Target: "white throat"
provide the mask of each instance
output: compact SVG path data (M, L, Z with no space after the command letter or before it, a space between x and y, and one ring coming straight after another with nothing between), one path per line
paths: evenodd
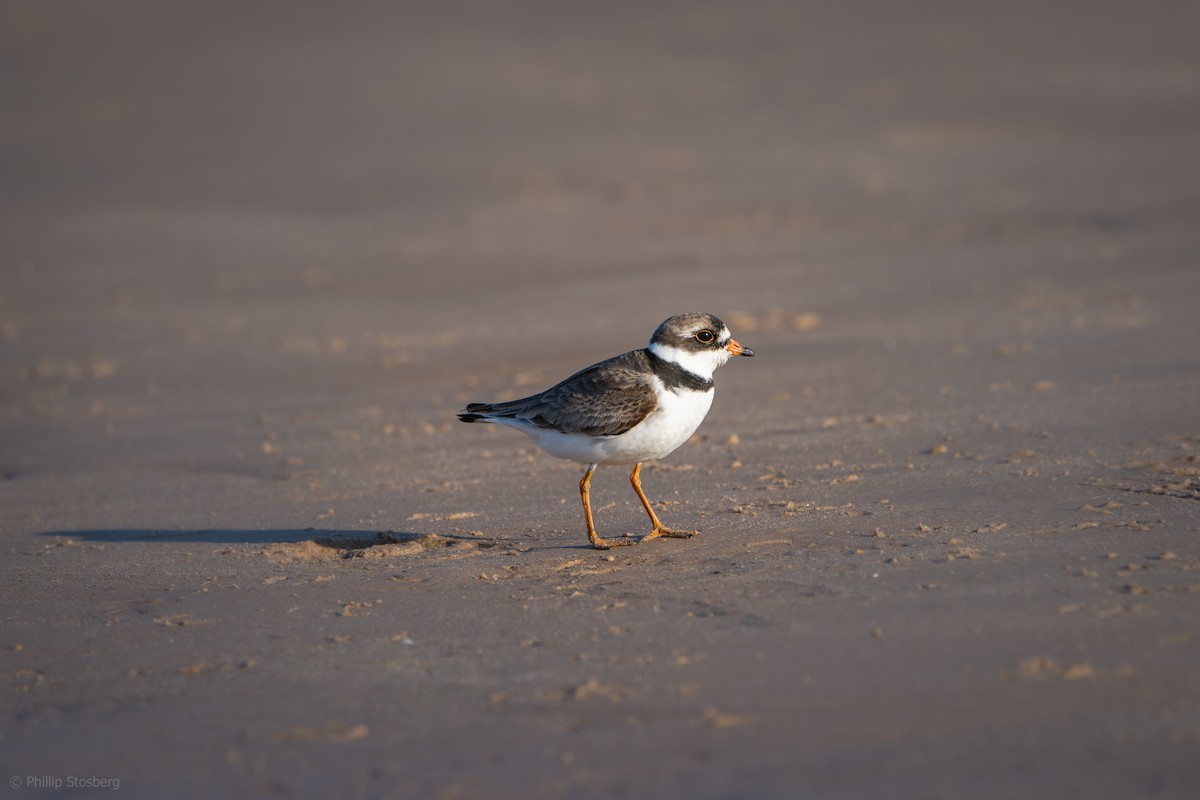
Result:
M652 342L647 349L656 356L662 359L676 364L688 372L706 380L712 381L716 368L724 364L730 358L731 354L723 348L698 352L692 352L658 342Z

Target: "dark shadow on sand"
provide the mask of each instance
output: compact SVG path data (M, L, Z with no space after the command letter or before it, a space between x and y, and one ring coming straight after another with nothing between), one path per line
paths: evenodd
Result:
M582 541L566 536L560 540L535 543L526 538L482 537L433 532L419 533L410 531L308 528L302 529L199 529L177 530L141 528L117 528L92 530L57 530L40 532L34 535L43 538L101 543L151 543L253 544L257 545L299 543L313 541L323 546L341 550L355 550L382 544L400 544L434 539L446 544L473 544L483 549L495 547L521 545L521 552L551 550L593 550L585 537ZM631 552L628 547L613 550Z
M434 534L409 532L306 528L263 530L241 529L203 529L181 530L143 529L68 530L40 532L39 537L75 539L79 541L113 543L122 542L163 542L229 544L256 544L297 543L307 541L337 542L344 541L347 546L363 546L362 542L383 543L399 543L423 539ZM445 539L471 541L480 541L474 537L436 534Z

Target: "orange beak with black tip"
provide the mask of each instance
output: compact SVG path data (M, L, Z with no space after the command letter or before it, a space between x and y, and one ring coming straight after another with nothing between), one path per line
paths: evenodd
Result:
M754 352L749 348L745 347L735 340L731 339L728 343L725 348L731 355L751 357L754 356Z

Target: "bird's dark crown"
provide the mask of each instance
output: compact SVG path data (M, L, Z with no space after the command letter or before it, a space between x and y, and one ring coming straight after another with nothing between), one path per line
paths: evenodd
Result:
M730 335L725 323L713 314L697 312L674 315L661 323L651 338L650 343L666 345L693 352L722 349L728 342ZM713 336L707 343L698 338L696 334L706 330L712 332Z

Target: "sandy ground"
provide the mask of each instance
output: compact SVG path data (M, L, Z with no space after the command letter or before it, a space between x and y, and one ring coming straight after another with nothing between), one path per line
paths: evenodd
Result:
M961 3L403 3L376 7L286 3L5 3L2 14L0 369L0 662L4 678L0 762L5 796L136 796L872 798L1190 798L1200 795L1200 77L1195 3L1017 2L964 16ZM517 433L455 422L463 403L531 393L598 359L641 346L662 318L685 309L714 311L759 355L723 367L714 408L696 438L643 477L666 522L704 534L602 553L587 548L576 486L581 468L543 455ZM602 534L643 533L647 523L621 469L600 471L593 492Z

